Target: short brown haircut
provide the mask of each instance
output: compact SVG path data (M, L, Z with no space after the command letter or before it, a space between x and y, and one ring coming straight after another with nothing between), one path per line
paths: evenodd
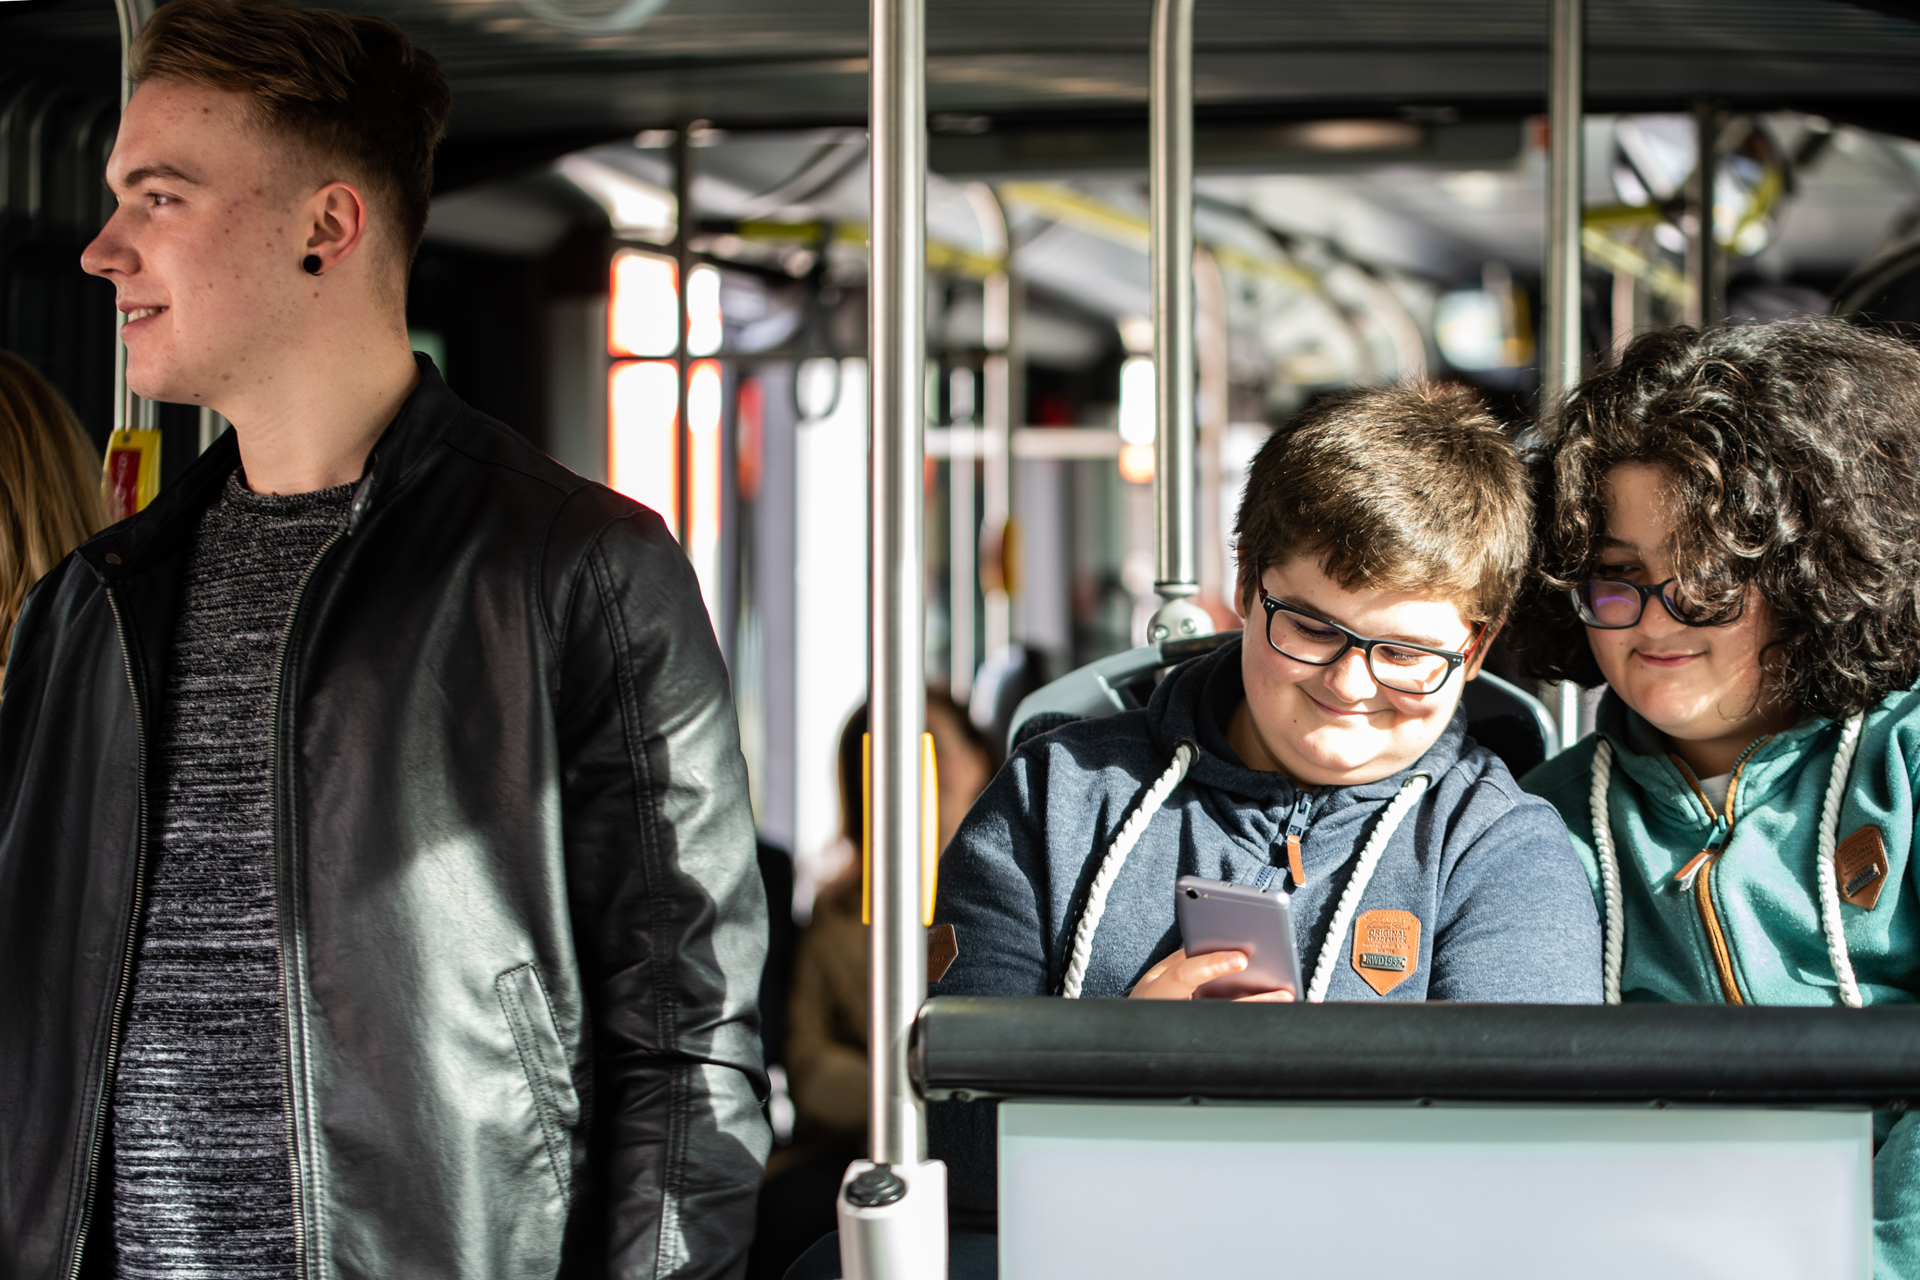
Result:
M1469 388L1451 384L1415 383L1334 394L1320 399L1274 433L1251 466L1236 526L1239 567L1238 592L1242 611L1254 608L1262 571L1304 553L1318 557L1322 570L1345 588L1432 592L1456 602L1470 623L1492 623L1504 618L1527 570L1530 547L1531 506L1524 468L1503 429Z
M424 232L433 182L433 152L444 134L452 100L448 83L435 57L417 47L396 25L382 18L291 7L268 0L173 0L161 6L140 32L132 53L133 80L173 79L250 95L265 126L300 141L323 166L341 165L392 218L403 265L411 262Z
M8 661L12 628L28 590L78 544L107 524L100 456L88 444L76 419L57 391L21 357L0 350L0 668Z

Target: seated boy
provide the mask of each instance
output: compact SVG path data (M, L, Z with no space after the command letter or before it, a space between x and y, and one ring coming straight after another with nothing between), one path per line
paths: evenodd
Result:
M1477 673L1528 565L1532 511L1520 460L1471 392L1454 386L1398 386L1323 398L1274 434L1253 463L1237 523L1240 636L1169 673L1145 709L1070 724L1023 745L976 804L942 860L936 921L955 926L959 955L933 993L1187 999L1200 984L1246 967L1240 952L1185 956L1175 916L1175 879L1189 874L1253 885L1282 884L1291 894L1307 1000L1599 1002L1600 934L1591 893L1557 812L1520 790L1504 764L1466 736L1461 690ZM995 1209L993 1103L947 1103L930 1111L933 1155L948 1162L956 1228L985 1223Z

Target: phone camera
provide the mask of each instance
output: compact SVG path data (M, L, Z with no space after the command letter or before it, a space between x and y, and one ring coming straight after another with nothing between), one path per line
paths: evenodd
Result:
M1190 888L1185 890L1186 896L1190 899L1197 899L1201 896L1196 889Z

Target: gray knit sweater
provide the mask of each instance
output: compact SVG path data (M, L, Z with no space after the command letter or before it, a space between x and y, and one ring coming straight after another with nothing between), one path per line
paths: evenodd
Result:
M161 712L155 795L159 801L132 992L113 1093L114 1229L118 1274L125 1279L263 1280L294 1275L295 1230L283 1085L283 1011L274 901L269 776L269 731L274 662L296 586L308 565L346 518L353 486L285 496L254 494L236 470L219 502L205 513L188 561Z

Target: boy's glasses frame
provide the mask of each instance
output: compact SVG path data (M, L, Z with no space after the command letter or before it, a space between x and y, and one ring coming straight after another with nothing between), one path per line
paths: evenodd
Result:
M1580 621L1588 628L1606 630L1623 630L1637 627L1643 619L1649 599L1657 597L1669 616L1682 626L1698 626L1698 622L1685 616L1681 607L1667 590L1679 582L1678 577L1672 577L1656 584L1645 585L1624 579L1612 578L1595 578L1567 591ZM1637 606L1630 621L1603 622L1591 599L1595 587L1620 588L1622 600L1627 592L1637 596Z
M1377 685L1394 692L1414 696L1429 696L1440 692L1471 655L1480 635L1476 634L1465 652L1450 651L1394 639L1363 636L1336 622L1305 609L1276 600L1263 589L1260 600L1266 613L1266 639L1271 650L1287 660L1319 667L1329 667L1337 663L1353 648L1361 649L1369 675ZM1272 636L1274 617L1281 612L1286 612L1338 633L1344 642L1331 656L1323 659L1306 658L1286 651ZM1391 648L1411 651L1444 659L1447 665L1444 673L1430 688L1410 688L1381 676L1374 663L1374 650L1383 645Z

